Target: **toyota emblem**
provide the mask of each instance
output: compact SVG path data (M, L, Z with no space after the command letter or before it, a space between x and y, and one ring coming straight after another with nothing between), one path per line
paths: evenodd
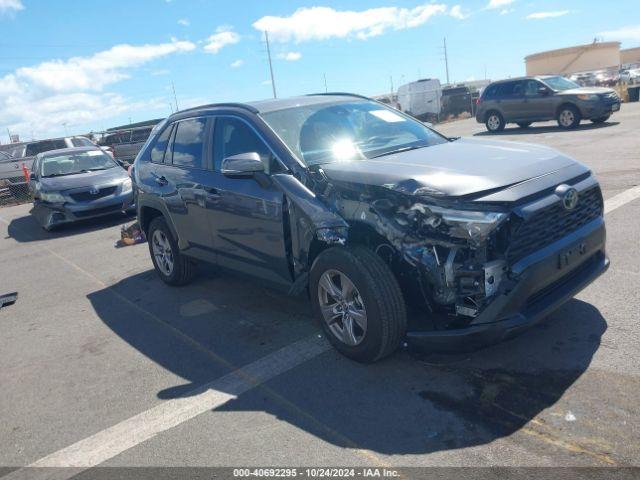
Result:
M562 201L563 205L566 210L571 210L575 208L578 202L578 192L573 188L569 188L564 194Z

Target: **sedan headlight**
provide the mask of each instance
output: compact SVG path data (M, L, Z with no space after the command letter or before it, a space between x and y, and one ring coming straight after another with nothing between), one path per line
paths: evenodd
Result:
M595 101L599 99L599 96L596 94L579 94L581 95L577 95L577 98L581 100L590 101Z
M129 193L131 190L132 192L132 182L130 178L128 178L124 180L122 184L122 193Z
M41 191L39 195L42 200L51 203L63 203L65 202L65 198L59 193L55 192L43 192Z
M449 233L454 237L466 239L478 244L484 240L507 218L508 214L496 212L459 210L431 206L427 207L435 214L441 217L443 223L450 227Z

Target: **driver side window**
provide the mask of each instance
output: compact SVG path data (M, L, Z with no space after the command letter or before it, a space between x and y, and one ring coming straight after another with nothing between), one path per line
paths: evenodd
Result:
M265 173L275 173L282 170L282 166L272 153L265 143L258 136L252 128L240 119L229 117L216 118L215 126L214 149L215 154L214 163L214 170L220 173L222 160L227 157L244 153L257 152L264 165Z

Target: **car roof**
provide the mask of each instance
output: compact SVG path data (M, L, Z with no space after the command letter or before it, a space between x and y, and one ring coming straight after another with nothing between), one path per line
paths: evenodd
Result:
M103 150L96 146L86 146L82 147L75 147L53 150L52 150L38 154L37 156L41 158L45 158L51 156L57 156L66 154L79 153L96 150L103 151Z
M559 75L534 75L532 76L526 76L516 77L500 80L493 82L492 81L492 85L504 83L509 82L526 80L535 79L540 80L544 80L549 78L561 76Z
M225 109L242 109L255 114L260 113L266 113L296 107L338 102L344 102L356 99L362 99L371 100L370 98L355 94L347 93L322 93L279 99L271 99L247 102L243 103L222 103L203 105L177 112L170 116L171 119L193 113L205 113Z

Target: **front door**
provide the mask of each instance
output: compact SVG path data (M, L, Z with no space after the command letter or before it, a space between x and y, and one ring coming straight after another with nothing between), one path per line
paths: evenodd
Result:
M212 211L211 222L218 263L222 266L263 278L282 287L288 287L293 280L286 253L284 216L283 215L283 194L272 183L269 175L282 167L272 152L250 124L238 117L216 117L214 141L214 158L215 182L218 198ZM265 165L265 173L252 178L229 178L220 173L222 159L235 154L254 152L259 154Z
M524 95L524 109L525 119L529 121L534 121L545 120L553 118L553 103L550 97L551 91L540 82L536 80L525 80ZM548 94L542 93L542 89L546 89L547 93Z

